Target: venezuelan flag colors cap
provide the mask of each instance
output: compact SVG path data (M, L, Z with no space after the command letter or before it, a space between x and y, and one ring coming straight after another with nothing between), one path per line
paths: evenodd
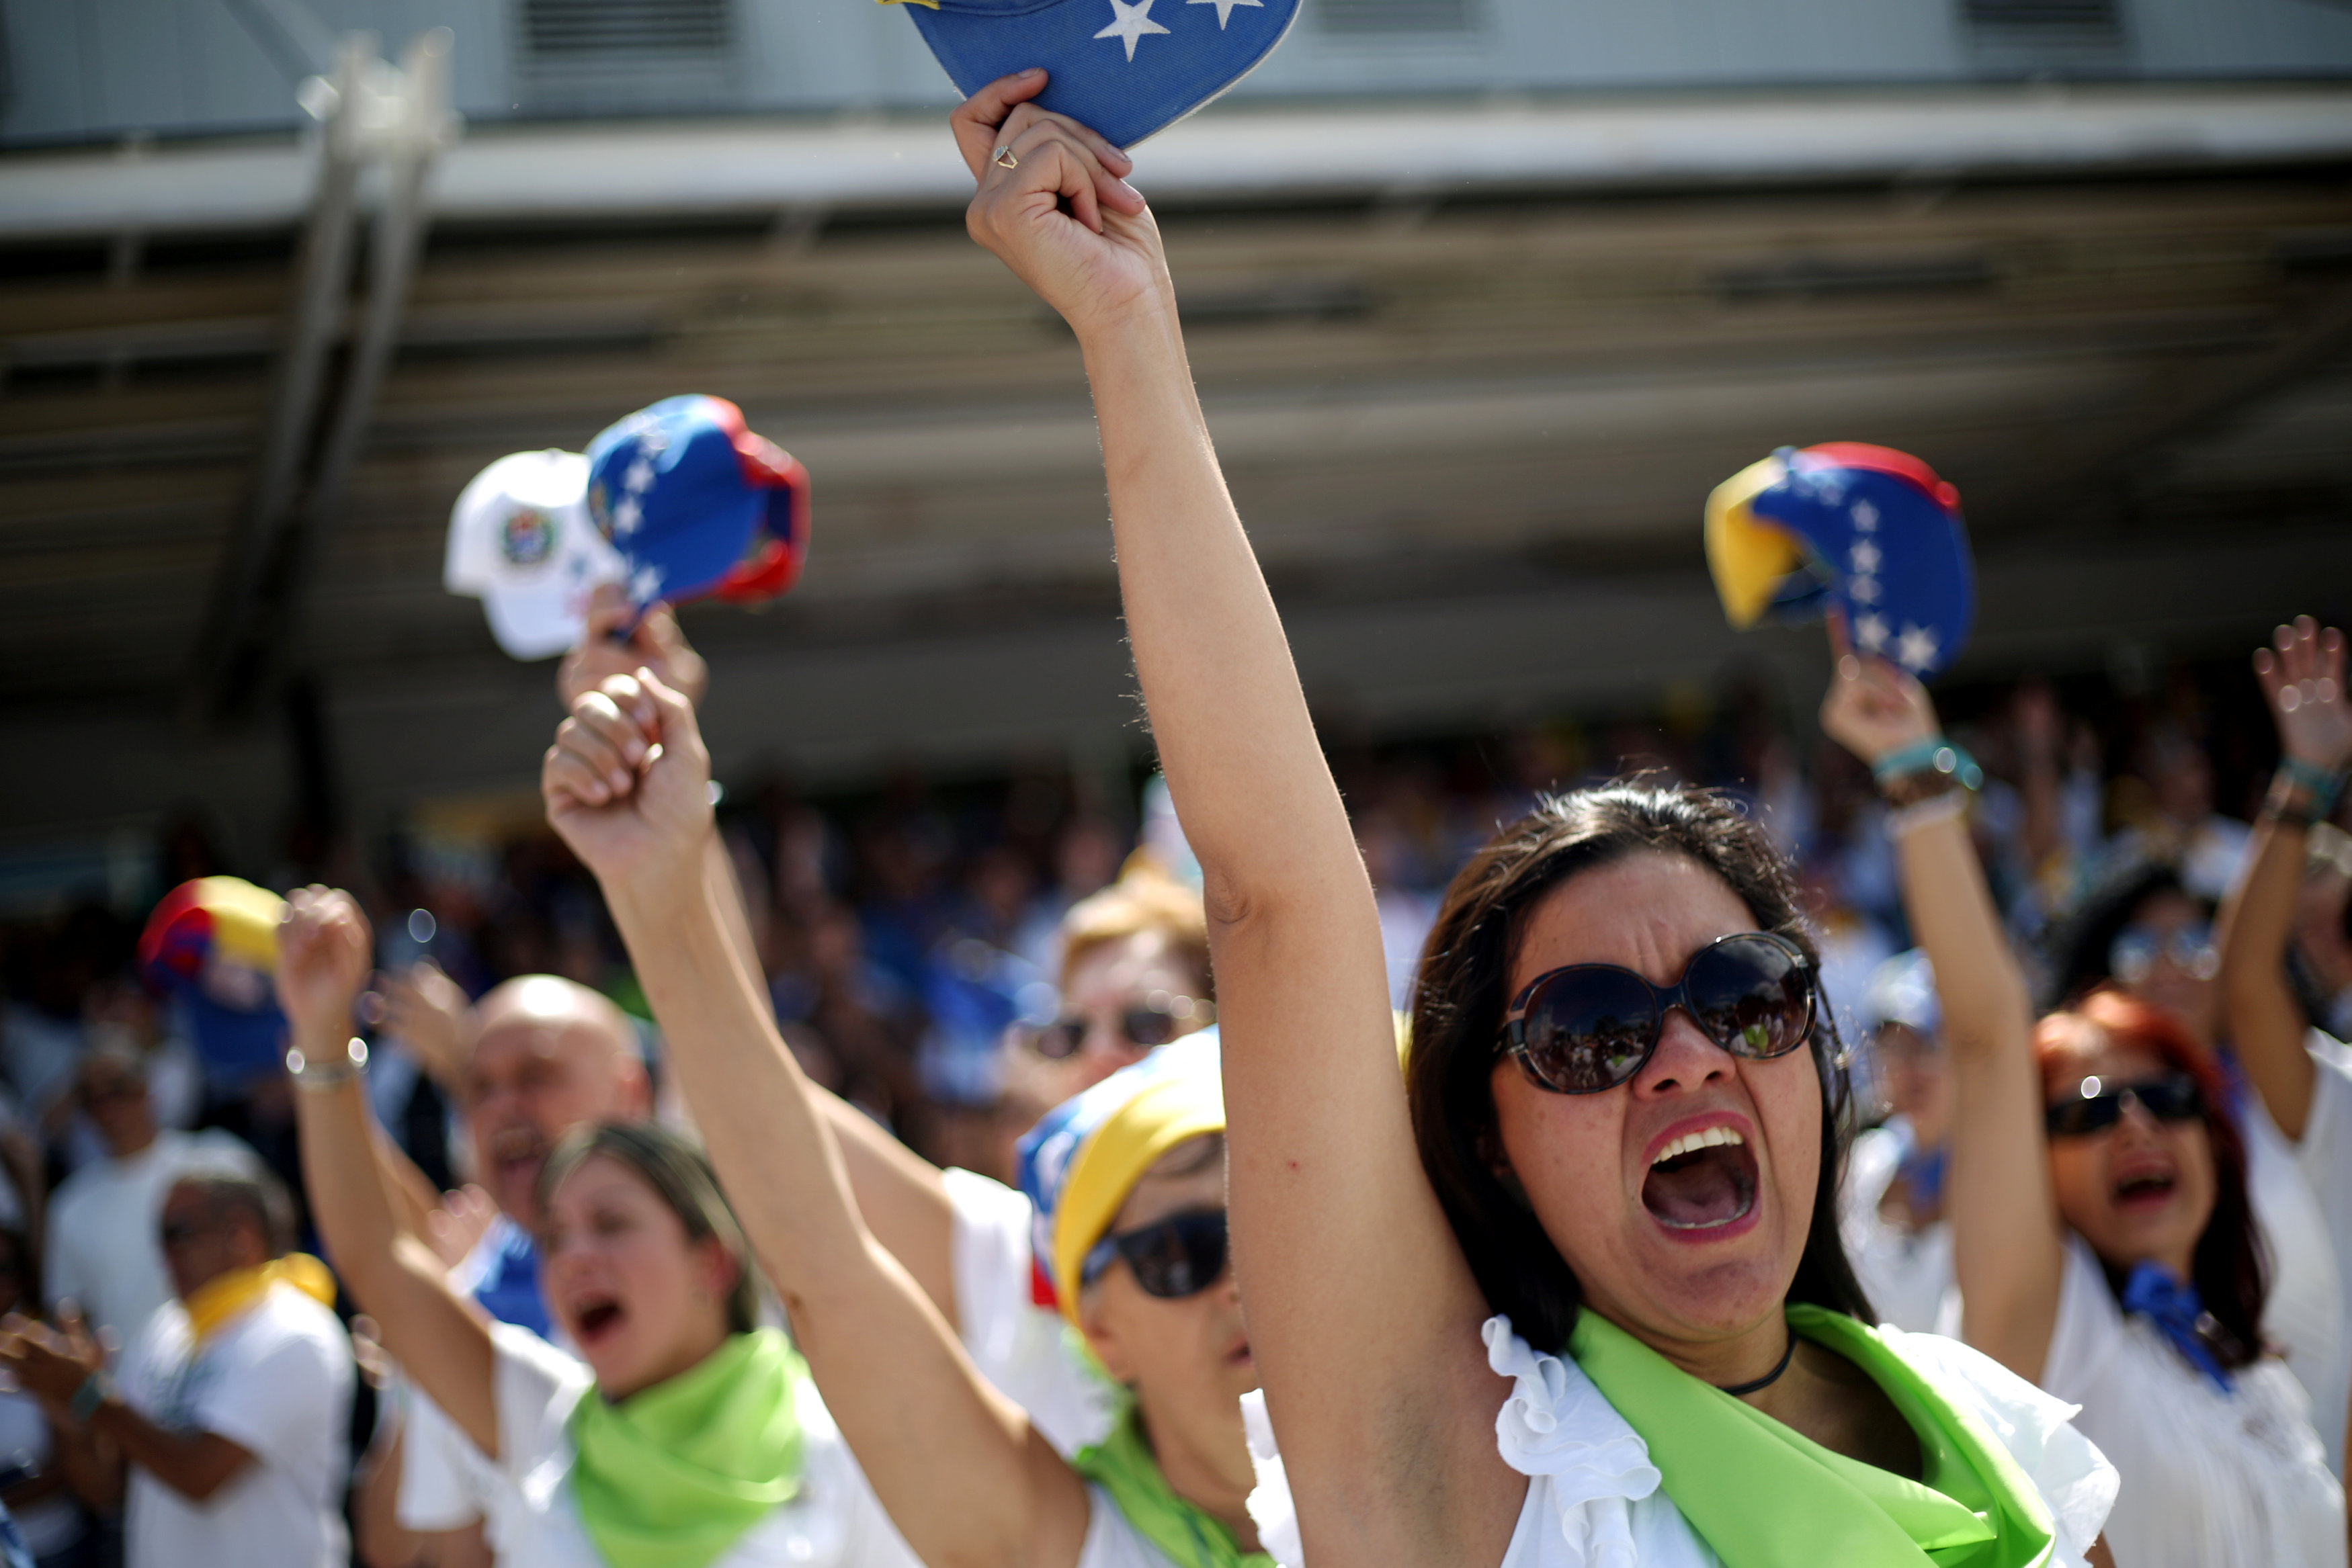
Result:
M1217 98L1269 57L1297 16L1300 0L905 0L916 26L960 92L967 97L992 80L1037 66L1048 71L1048 86L1034 101L1045 110L1069 116L1122 148L1132 146Z
M1857 443L1829 443L1801 449L1783 448L1717 486L1706 505L1705 538L1709 566L1730 623L1743 630L1763 620L1805 622L1834 607L1843 612L1856 647L1887 658L1922 678L1939 674L1956 659L1972 628L1975 593L1971 556L1955 488L1917 458L1894 449Z
M700 394L667 399L625 418L598 435L588 449L587 511L597 531L619 553L630 598L640 610L660 600L677 602L709 596L741 602L757 602L786 591L796 579L806 551L810 523L809 480L804 467L772 443L747 430L740 408L726 400Z
M481 598L492 632L502 649L515 659L534 660L566 652L582 641L586 602L596 586L622 579L622 560L590 521L585 504L589 464L580 454L551 450L510 455L493 463L467 485L454 506L445 555L444 585L452 594Z
M1070 1323L1077 1324L1081 1269L1087 1253L1108 1231L1139 1178L1166 1153L1191 1139L1224 1130L1218 1034L1213 1027L1182 1038L1118 1071L1049 1112L1018 1144L1018 1182L1034 1207L1034 1253L1054 1303Z
M234 877L211 876L184 883L167 894L152 912L137 944L140 966L150 984L179 999L199 1054L215 1074L234 1081L276 1071L285 1048L287 1024L276 1000L273 978L285 903L278 894Z

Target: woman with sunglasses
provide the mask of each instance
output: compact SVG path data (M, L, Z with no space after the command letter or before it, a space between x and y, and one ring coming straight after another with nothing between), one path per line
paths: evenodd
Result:
M1414 1004L1408 1083L1399 1076L1377 906L1266 590L1222 478L1192 387L1158 233L1118 155L1026 103L1045 83L1034 71L982 89L956 116L960 143L981 184L967 226L1071 323L1099 418L1128 629L1167 777L1205 879L1223 1035L1234 1255L1265 1385L1256 1516L1283 1561L1317 1563L1925 1563L1930 1551L1998 1563L2079 1563L2104 1514L2100 1462L2045 1396L1952 1341L1870 1330L1837 1238L1837 1071L1789 865L1752 821L1718 796L1628 786L1567 796L1507 829L1456 878L1428 943Z
M562 744L551 750L542 779L551 824L597 877L669 1046L671 1061L755 1248L782 1289L799 1343L838 1424L898 1529L931 1567L1022 1561L1051 1568L1237 1568L1256 1544L1244 1505L1253 1479L1238 1401L1256 1380L1223 1247L1223 1114L1212 1041L1180 1042L1091 1088L1024 1141L1024 1184L1042 1218L1037 1248L1055 1304L1107 1370L1134 1391L1133 1409L1104 1439L1066 1460L1030 1417L983 1378L926 1292L871 1231L856 1201L831 1111L782 1041L755 971L746 963L704 870L713 828L707 759L690 705L649 672L614 679L574 706L573 721L604 705L640 719L643 741L630 789L589 800Z
M1888 831L1895 837L1906 912L1938 978L1957 1097L1946 1195L1966 1340L2081 1410L2075 1423L2115 1464L2121 1482L2106 1531L2118 1562L2142 1568L2230 1568L2346 1562L2345 1508L2302 1389L2265 1343L2264 1274L2241 1139L2220 1069L2174 1015L2116 991L2101 991L2035 1025L2022 973L2007 943L1964 824L1966 796L1945 774L1899 779ZM1943 746L1932 706L1919 683L1882 661L1843 656L1823 727L1880 774Z

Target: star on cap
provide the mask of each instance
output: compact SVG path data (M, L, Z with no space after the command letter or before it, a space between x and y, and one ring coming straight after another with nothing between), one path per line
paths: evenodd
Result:
M1933 630L1906 622L1903 632L1896 640L1895 661L1915 674L1922 673L1934 663L1939 652L1938 639Z
M1850 567L1855 573L1871 574L1876 571L1883 559L1880 548L1866 539L1859 539L1853 546L1850 552Z
M1874 612L1859 617L1854 623L1855 640L1864 651L1875 653L1883 649L1889 637L1889 629L1884 618Z
M630 596L639 604L649 603L658 596L662 584L664 573L658 566L648 563L633 574L629 580Z
M624 497L613 510L613 530L615 538L625 538L634 533L642 520L642 506L635 495Z
M1874 505L1865 499L1855 502L1851 513L1855 528L1861 533L1874 533L1881 516Z
M1217 8L1220 31L1223 30L1233 9L1239 5L1263 9L1263 0L1185 0L1188 5L1214 4Z
M1093 37L1097 39L1118 37L1124 43L1127 61L1132 63L1139 37L1151 34L1167 35L1171 30L1148 19L1153 0L1137 0L1131 5L1123 0L1110 0L1115 20Z
M631 492L641 493L649 488L654 482L655 471L653 464L641 449L640 455L628 469L624 478L624 486Z
M1874 576L1857 575L1850 580L1847 591L1850 597L1858 603L1875 604L1881 597L1881 586Z

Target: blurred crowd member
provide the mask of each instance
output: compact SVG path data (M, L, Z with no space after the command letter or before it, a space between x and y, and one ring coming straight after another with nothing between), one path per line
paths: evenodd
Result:
M251 1154L234 1136L215 1129L192 1134L159 1127L150 1094L146 1058L126 1046L105 1046L89 1052L79 1066L77 1101L104 1143L105 1153L63 1182L51 1199L42 1286L50 1304L74 1303L93 1328L117 1344L127 1344L175 1293L165 1251L157 1241L157 1218L166 1195L183 1172L198 1164Z
M1126 849L1120 834L1109 821L1094 812L1083 812L1063 824L1054 840L1051 885L1034 899L1013 937L1013 949L1044 974L1059 974L1063 965L1062 935L1066 915L1077 903L1110 884L1118 875Z
M1891 1114L1883 1124L1859 1134L1853 1145L1840 1190L1842 1228L1854 1273L1881 1321L1917 1333L1934 1332L1953 1278L1950 1227L1945 1218L1944 1195L1953 1092L1932 966L1924 952L1915 949L1888 959L1874 975L1857 1009Z
M1213 1006L1206 920L1200 894L1140 862L1114 883L1073 905L1064 917L1060 932L1059 1013L1051 1023L1017 1032L1007 1046L1022 1065L1006 1075L1021 1097L1022 1109L1040 1113L1171 1040L1213 1021Z
M2310 990L2311 1009L2318 1025L2338 1042L2352 1040L2352 834L2326 822L2314 822L2307 835L2305 875L2296 904L2294 930L2294 956L2300 964Z
M348 1552L342 1510L353 1364L349 1340L331 1309L335 1283L319 1260L290 1252L292 1208L283 1186L253 1159L215 1156L184 1166L167 1193L160 1227L177 1300L155 1313L124 1354L119 1389L84 1323L68 1313L59 1331L17 1321L0 1348L0 1364L128 1469L127 1568L341 1568Z
M1915 800L1892 815L1908 915L1937 974L1955 1088L1947 1201L1966 1340L2080 1410L2075 1423L2116 1467L2121 1484L2105 1531L2117 1562L2139 1568L2242 1568L2346 1562L2345 1502L2302 1387L2268 1349L2264 1274L2242 1144L2217 1062L2171 1012L2105 991L2036 1024L2023 976L2006 941L1980 867L1961 836L1936 829L1965 810L1965 794L1950 789ZM1895 745L1932 744L1939 734L1933 707L1916 680L1875 659L1854 667L1877 727L1823 721L1874 765Z
M355 1298L383 1326L385 1346L493 1468L488 1536L502 1560L540 1568L772 1568L906 1563L907 1559L845 1451L798 1358L779 1332L758 1327L758 1281L739 1227L700 1155L677 1135L648 1124L577 1128L539 1166L546 1305L574 1356L513 1325L488 1322L464 1301L386 1195L369 1151L373 1134L361 1079L365 1057L345 1043L370 955L366 922L348 895L312 888L291 899L277 978L301 1062L295 1071L302 1150L316 1213Z
M1163 1056L1090 1092L1108 1121L1133 1108L1134 1124L1039 1158L1040 1212L1051 1214L1053 1282L1061 1310L1112 1372L1133 1384L1149 1442L1131 1421L1069 1463L1045 1455L1033 1425L989 1387L913 1281L868 1232L836 1152L840 1114L805 1079L767 1016L698 861L711 834L706 758L690 705L657 684L616 681L574 707L543 775L551 821L602 881L668 1040L687 1095L787 1293L801 1343L898 1526L929 1560L1125 1565L1229 1561L1255 1538L1243 1507L1250 1479L1236 1398L1255 1380L1215 1213L1223 1179L1215 1063ZM580 789L596 775L580 736L622 705L640 753L644 774L626 792ZM1131 1229L1095 1270L1086 1268L1104 1233L1123 1219Z
M2248 825L2215 810L2215 776L2210 757L2175 723L2159 723L2144 739L2133 780L2145 791L2145 807L2119 835L2116 852L2124 859L2158 860L2178 866L2186 891L2209 904L2219 902L2236 878L2252 836Z
M20 1388L0 1392L0 1503L15 1519L40 1568L81 1568L83 1548L91 1530L88 1509L104 1509L111 1489L86 1442L59 1442L55 1425L37 1396ZM33 1253L26 1237L14 1229L0 1229L0 1319L37 1309Z

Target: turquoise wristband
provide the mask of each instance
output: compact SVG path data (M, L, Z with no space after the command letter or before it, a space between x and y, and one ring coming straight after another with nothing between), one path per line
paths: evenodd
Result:
M2294 757L2282 757L2277 771L2294 786L2307 792L2313 797L2312 807L2314 816L2323 818L2331 812L2344 788L2345 779L2341 771L2332 771Z
M68 1406L69 1414L77 1423L87 1423L112 1394L111 1381L102 1370L89 1375L71 1397Z
M1979 789L1984 778L1981 768L1964 748L1940 736L1904 746L1881 757L1873 765L1874 779L1883 787L1900 778L1930 771L1948 775L1968 790Z

